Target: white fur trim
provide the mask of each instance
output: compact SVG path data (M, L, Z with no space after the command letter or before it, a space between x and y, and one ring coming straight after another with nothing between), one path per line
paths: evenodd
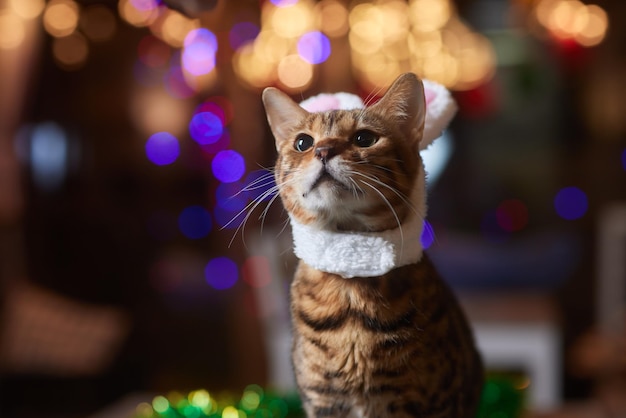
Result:
M458 108L448 89L444 86L435 82L428 80L422 80L424 85L425 95L427 99L431 93L435 96L427 103L423 138L420 144L420 149L424 149L440 136L453 118Z
M381 276L398 267L418 262L421 258L423 251L421 240L424 213L416 214L412 212L408 219L401 227L380 232L346 232L322 230L314 227L302 224L290 216L294 245L294 251L296 256L315 269L330 273L337 274L345 278ZM412 201L413 208L421 208L425 211L424 204ZM416 200L420 193L415 192L412 200Z

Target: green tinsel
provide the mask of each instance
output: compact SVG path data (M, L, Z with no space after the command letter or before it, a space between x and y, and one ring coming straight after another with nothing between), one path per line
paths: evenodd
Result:
M165 396L160 395L155 397L151 403L142 403L137 406L134 418L303 418L304 414L297 394L292 394L285 396L266 391L258 385L251 385L246 387L241 395L236 395L226 392L216 396L203 389L195 390L185 394L178 392L173 392ZM519 376L509 375L489 376L485 385L477 418L517 418L522 415L524 403L524 390L527 385L527 379Z

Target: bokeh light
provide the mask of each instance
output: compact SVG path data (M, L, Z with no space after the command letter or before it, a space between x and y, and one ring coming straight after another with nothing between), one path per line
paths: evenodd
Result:
M189 131L193 140L202 145L212 144L219 140L223 133L224 129L222 119L212 112L204 111L203 112L197 113L193 116L189 124Z
M203 157L208 161L212 161L214 157L218 152L223 151L229 149L231 141L230 136L228 129L224 128L222 135L216 142L210 144L206 144L200 145Z
M348 23L348 12L345 6L337 0L323 0L315 6L319 13L319 17L320 29L327 35L331 37L338 37L343 36L347 33L349 28Z
M420 239L422 246L424 250L428 249L434 243L435 239L435 235L434 230L432 226L428 221L424 220L423 223L423 228L422 233Z
M626 170L626 148L625 148L622 153L621 156L621 160L623 169Z
M213 159L211 165L214 176L220 181L225 183L229 183L237 181L242 177L245 171L245 161L242 155L233 150L225 150L217 153Z
M239 229L244 223L246 219L246 213L244 210L236 211L231 211L223 208L217 204L213 211L214 219L216 223L220 228L225 229Z
M177 138L168 132L158 132L149 137L145 145L145 151L148 158L151 162L157 165L168 165L173 163L178 157L180 153L180 146Z
M205 278L208 284L215 289L220 290L229 289L235 285L239 277L239 273L237 264L234 261L227 257L218 257L210 260L205 267Z
M238 212L245 208L248 203L248 195L242 191L242 185L238 182L234 182L232 183L221 183L217 186L215 194L217 203L220 207L228 211L234 212Z
M89 52L89 46L85 37L77 32L60 38L56 38L53 40L52 49L53 55L58 65L67 70L74 70L82 67L86 62Z
M291 6L297 3L299 1L297 0L270 0L272 4L273 4L278 7L286 7Z
M218 47L217 38L211 31L205 28L191 30L185 38L184 43L184 49L182 55L182 64L185 70L191 74L197 76L207 74L215 68L215 57Z
M264 256L251 256L246 259L242 267L242 277L245 282L252 287L257 288L261 288L269 285L272 281L272 272L270 262L268 258Z
M260 31L259 26L251 22L244 21L234 24L229 33L229 40L231 48L235 50L239 48L243 45L255 39L258 35Z
M272 198L277 193L274 175L271 171L265 170L254 170L247 175L244 180L245 187L243 188L251 201L268 200Z
M0 10L0 49L14 49L20 46L24 40L26 33L24 22L16 15L8 10Z
M100 42L110 40L114 35L117 28L117 21L115 16L109 8L103 5L96 4L86 8L80 16L79 22L81 31L85 34L86 37L93 41Z
M121 0L118 4L118 12L123 19L130 24L137 27L145 27L155 22L159 15L156 0L146 0L141 2L133 0Z
M212 228L212 223L211 216L207 210L203 207L198 205L194 205L185 208L180 214L178 218L178 223L180 231L188 238L193 239L198 239L206 237L210 232Z
M24 19L33 19L37 17L41 14L44 9L46 4L44 0L31 0L27 1L23 0L9 0L8 3L10 7L15 13L18 16ZM0 29L2 26L0 24Z
M158 8L158 1L156 0L129 0L130 4L135 8L138 10L143 11L147 11L154 10Z
M515 199L509 199L500 203L496 209L496 220L498 224L504 231L511 232L515 232L524 229L527 225L529 216L527 207L521 200Z
M282 59L278 65L277 69L278 81L284 86L289 89L303 89L307 87L311 84L313 77L313 65L303 60L299 55L295 54L293 55L289 55Z
M578 219L584 216L588 209L588 202L587 195L578 187L571 186L560 189L557 193L554 199L554 208L559 216L567 220L573 220Z
M43 19L44 28L49 34L55 37L63 37L72 34L77 28L79 17L79 9L77 4L72 0L52 0L47 6L44 12Z
M314 31L303 34L298 41L297 46L298 52L301 58L311 64L319 64L327 60L331 52L331 46L328 37L319 31Z

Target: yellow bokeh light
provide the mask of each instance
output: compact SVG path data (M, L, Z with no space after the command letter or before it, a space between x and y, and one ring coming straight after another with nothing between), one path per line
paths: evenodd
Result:
M495 53L492 46L488 40L482 36L477 34L464 36L464 43L463 47L455 57L458 63L458 79L453 88L459 90L467 90L487 81L493 77L495 71L496 61Z
M267 22L272 29L278 34L283 37L290 38L295 38L305 33L314 28L314 15L312 6L306 1L300 1L294 4L282 7L274 7L271 3L267 3L263 11L267 10Z
M43 20L44 27L49 34L55 37L63 37L72 34L76 29L79 18L79 11L78 6L73 0L52 0L47 6L44 13Z
M52 46L52 52L57 63L63 68L69 70L74 70L82 67L87 60L89 49L87 41L85 37L79 33L74 33L68 36L54 39Z
M571 37L579 30L581 25L585 25L584 21L585 17L584 11L585 6L579 0L565 0L558 3L551 11L548 21L548 26L550 30L558 36L563 37Z
M45 7L45 0L9 0L8 4L11 9L20 17L24 19L32 19L37 17L41 14Z
M608 28L608 17L605 11L600 7L596 5L588 5L586 8L587 17L586 24L575 36L577 42L584 46L594 46L602 42L606 35Z
M130 24L137 27L143 27L148 26L158 19L159 14L156 8L142 11L134 7L130 0L121 0L118 4L118 10L121 17Z
M278 65L277 72L278 81L285 87L292 90L299 90L304 89L309 86L313 78L313 66L309 63L305 61L297 54L289 55L282 59Z
M438 30L444 26L452 16L452 9L448 0L411 0L409 7L410 19L413 26L416 30L427 32Z
M105 41L110 39L114 36L117 26L116 18L110 9L102 5L91 5L80 15L80 27L83 33L92 41Z
M237 50L233 57L233 68L238 77L249 86L255 88L261 88L273 83L276 77L276 65L265 60L256 53L252 44L247 44Z
M199 408L203 409L209 407L211 403L211 398L209 392L205 390L201 389L199 390L193 391L189 393L188 398L191 404Z
M330 37L340 37L345 35L348 30L348 12L345 6L337 0L323 0L316 5L316 8L319 22L318 23L319 28L327 35Z
M14 49L20 46L24 40L26 33L24 22L19 17L7 10L0 10L0 49Z
M166 43L173 47L182 47L186 36L192 30L200 28L200 22L196 19L190 19L175 11L169 11L163 20L160 26L160 30L158 36L162 38Z
M268 30L266 31L262 31L257 37L254 42L254 52L258 55L259 59L276 64L282 60L288 54L294 43L280 36L274 32Z
M381 27L383 31L386 41L393 42L403 39L406 40L409 29L408 5L404 2L396 0L384 3L378 8L379 12L378 19L382 23Z
M411 34L408 39L408 44L411 54L421 58L427 58L435 55L440 52L443 46L442 33L439 31L434 31L432 32L424 32Z
M382 31L379 26L371 26L367 21L361 21L352 25L349 37L349 41L352 48L353 49L362 54L370 54L379 51L383 46L383 37Z

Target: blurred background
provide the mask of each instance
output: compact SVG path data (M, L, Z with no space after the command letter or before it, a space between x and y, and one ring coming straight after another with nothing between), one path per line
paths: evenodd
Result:
M466 305L489 369L521 374L527 409L540 416L626 417L626 197L626 3L619 0L358 0L0 0L0 417L87 417L132 394L196 389L238 390L250 384L291 390L287 288L294 265L289 232L269 174L276 154L259 98L263 87L275 85L299 100L319 92L345 91L376 98L399 73L411 71L449 87L460 108L447 133L427 153L430 235L422 237L430 255Z

